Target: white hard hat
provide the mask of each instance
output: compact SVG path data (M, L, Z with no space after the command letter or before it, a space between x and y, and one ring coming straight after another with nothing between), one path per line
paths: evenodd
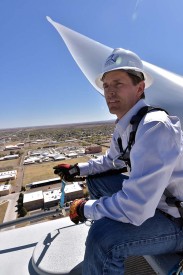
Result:
M121 69L123 70L127 70L128 72L138 76L141 75L138 73L142 73L144 76L145 88L147 88L152 84L153 80L151 76L146 72L143 69L143 64L140 58L134 53L128 50L125 50L121 48L116 48L118 49L114 49L110 56L107 59L104 65L104 67L102 73L96 78L95 82L97 86L101 89L103 89L103 85L102 78L105 73L112 71Z

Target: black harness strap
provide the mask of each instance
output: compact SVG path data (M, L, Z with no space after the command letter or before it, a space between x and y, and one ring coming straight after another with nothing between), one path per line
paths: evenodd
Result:
M149 112L156 110L158 111L158 110L166 112L168 114L164 109L157 107L150 106L146 106L144 107L143 107L138 111L136 115L133 116L130 122L132 125L132 131L130 132L128 144L125 150L123 149L122 142L121 138L119 137L117 141L118 141L118 145L120 150L121 155L119 158L119 159L124 161L130 168L131 169L130 155L130 151L132 147L135 142L135 138L138 126L142 118ZM173 206L178 208L180 215L183 219L183 202L174 197L168 189L165 189L164 194L166 197L166 202L169 206Z
M183 202L179 200L174 196L172 194L168 189L165 189L164 194L166 196L166 200L165 198L166 203L170 206L177 207L180 215L183 219Z
M148 106L144 106L138 111L136 115L135 115L131 118L130 123L132 126L132 131L130 132L128 144L126 148L124 149L123 149L121 137L117 138L119 139L117 140L121 155L120 155L119 159L124 161L128 167L130 167L131 170L130 153L131 149L133 145L135 142L135 138L138 126L143 117L149 112L157 110L158 112L158 110L166 112L168 114L165 110L159 107Z

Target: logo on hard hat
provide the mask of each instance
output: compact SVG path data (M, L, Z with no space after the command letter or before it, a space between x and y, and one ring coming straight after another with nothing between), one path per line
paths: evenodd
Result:
M114 54L110 55L107 59L105 63L105 67L115 64L118 65L122 63L122 57L117 54Z

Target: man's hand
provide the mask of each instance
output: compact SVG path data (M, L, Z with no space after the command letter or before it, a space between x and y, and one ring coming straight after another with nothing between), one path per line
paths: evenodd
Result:
M86 221L86 219L84 215L84 206L86 202L86 200L84 199L77 199L73 201L70 207L70 214L69 214L71 221L75 223L76 224L80 223L78 222L82 222Z
M73 180L75 176L80 175L80 171L78 166L76 165L78 164L73 165L67 164L62 163L64 164L60 164L54 167L53 166L54 172L54 173L59 175L59 176L67 181L71 181Z

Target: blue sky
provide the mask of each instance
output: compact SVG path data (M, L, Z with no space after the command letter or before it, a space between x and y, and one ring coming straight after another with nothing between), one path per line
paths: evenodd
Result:
M50 16L55 21L61 24L112 48L121 47L136 52L143 60L179 74L183 76L183 38L182 34L183 26L183 18L182 14L183 6L183 0L88 0L0 0L0 100L0 128L9 128L31 126L73 123L114 119L115 117L109 114L104 98L94 89L79 69L59 35L50 23L46 20L46 16Z

